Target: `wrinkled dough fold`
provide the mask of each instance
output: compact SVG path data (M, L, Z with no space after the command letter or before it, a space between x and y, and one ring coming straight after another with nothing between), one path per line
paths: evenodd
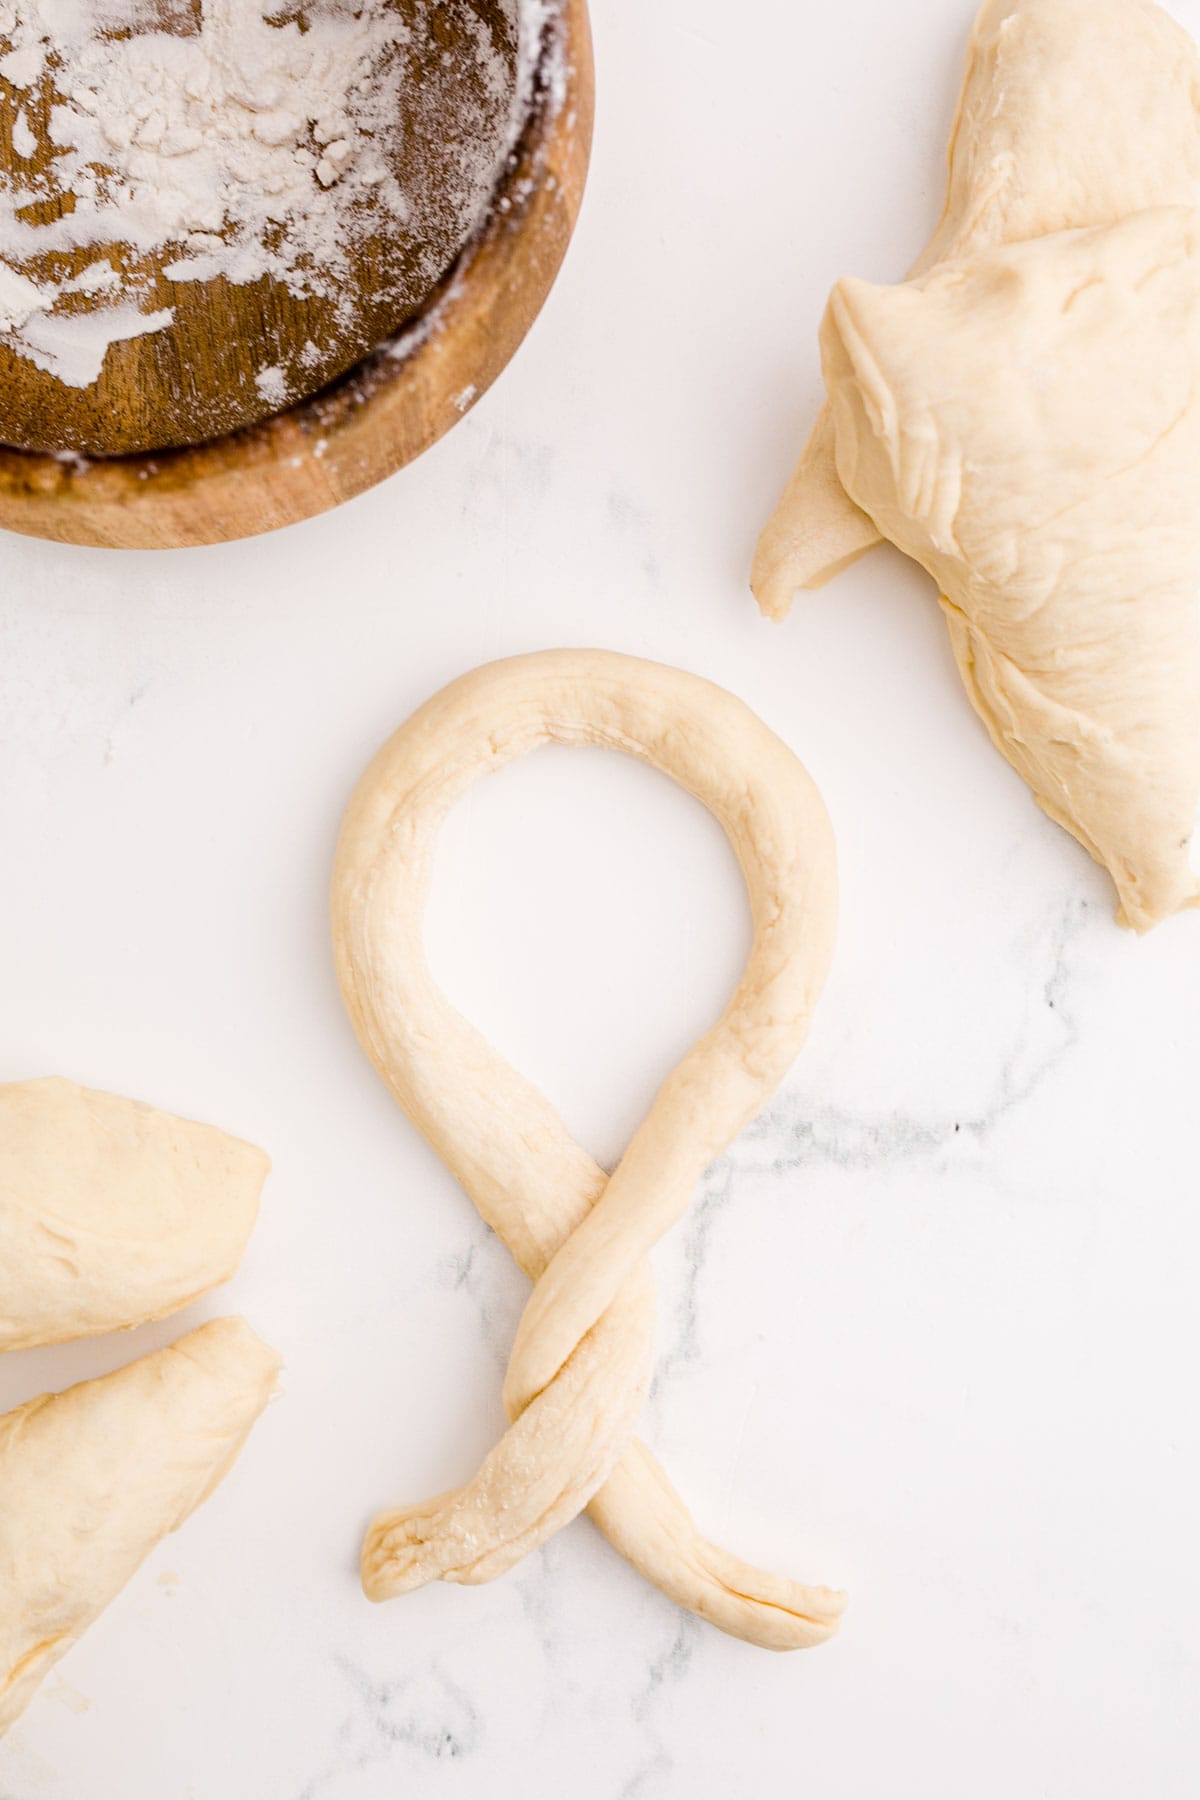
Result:
M950 149L947 198L940 225L910 274L923 275L939 264L1065 229L1111 224L1136 211L1200 200L1200 66L1191 37L1150 0L987 0L974 23ZM826 405L757 547L751 585L764 614L784 618L798 588L819 587L881 540L874 524L848 494L838 475L832 421Z
M1167 208L1139 214L1112 227L1053 235L951 265L893 289L846 280L834 292L821 338L824 370L834 412L840 477L883 534L930 571L939 587L963 681L994 740L1053 818L1068 828L1113 875L1124 921L1142 930L1197 900L1198 884L1187 859L1200 782L1200 222L1191 209Z

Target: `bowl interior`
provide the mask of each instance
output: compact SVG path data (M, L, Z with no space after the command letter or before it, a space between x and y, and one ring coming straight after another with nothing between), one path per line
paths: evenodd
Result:
M503 170L518 124L519 0L376 0L369 34L356 15L316 0L274 20L237 27L227 9L202 1L197 11L160 0L160 31L111 36L105 31L107 0L97 0L90 13L67 13L62 47L27 89L0 78L0 216L6 243L23 242L15 274L54 300L0 340L0 441L27 451L105 456L199 444L257 422L324 388L420 312L481 223ZM105 131L135 122L141 87L168 80L166 108L200 143L186 156L134 144L109 151L111 201L74 201L94 178L93 143L63 150L61 115L87 122L93 114L69 99L73 72L95 66ZM206 180L219 176L230 200L221 232L182 230L204 216ZM299 155L334 176L320 140L334 130L344 172L329 181L295 166ZM243 29L266 64L254 92L243 96ZM177 222L181 232L148 245L147 206ZM279 134L271 121L290 109L291 136L277 146L258 141ZM278 102L266 121L230 95ZM212 85L202 102L186 95L200 73ZM245 157L254 192L229 177ZM99 349L105 337L118 329L143 332ZM306 116L326 104L327 119ZM266 189L287 183L276 201ZM353 78L367 66L370 85Z

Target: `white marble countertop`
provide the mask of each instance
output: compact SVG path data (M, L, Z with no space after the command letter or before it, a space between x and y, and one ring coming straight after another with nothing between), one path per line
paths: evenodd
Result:
M800 1793L822 1800L1193 1800L1200 1743L1197 1082L1200 1050L1200 917L1182 918L1140 942L1115 928L1108 884L992 752L959 687L927 580L888 551L768 627L745 590L750 544L817 400L816 321L837 274L898 275L933 219L970 0L857 0L838 9L755 0L732 29L726 0L596 1L600 115L591 187L575 246L539 326L500 383L423 462L338 514L254 543L170 556L87 553L6 537L0 610L1 1080L57 1072L222 1124L267 1146L275 1160L259 1230L237 1281L178 1322L0 1364L0 1407L116 1365L206 1316L239 1308L288 1358L287 1385L220 1494L159 1552L48 1684L0 1750L0 1800L483 1800L559 1792L581 1800L714 1800ZM689 666L732 687L797 749L824 791L839 837L843 892L839 952L810 1043L779 1100L716 1170L659 1256L661 1364L645 1427L707 1529L761 1562L851 1590L852 1609L832 1646L782 1659L722 1638L650 1591L582 1520L490 1588L436 1587L378 1609L360 1598L355 1559L367 1514L463 1480L501 1427L500 1380L525 1284L367 1067L341 1010L326 936L326 879L343 802L380 740L445 679L497 653L596 643ZM454 999L560 1102L574 1131L605 1159L618 1155L656 1083L726 996L748 938L738 879L716 826L661 778L601 752L536 757L477 791L447 832L430 928L434 965Z

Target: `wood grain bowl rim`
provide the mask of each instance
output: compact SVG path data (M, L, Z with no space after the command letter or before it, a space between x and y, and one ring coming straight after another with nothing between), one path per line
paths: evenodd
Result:
M554 283L578 217L590 156L594 99L594 77L587 0L537 0L541 31L528 110L487 217L420 312L394 337L316 395L256 425L194 447L100 459L47 455L0 446L0 527L60 542L110 548L170 548L228 542L281 528L337 506L397 472L453 428L501 373L530 329Z

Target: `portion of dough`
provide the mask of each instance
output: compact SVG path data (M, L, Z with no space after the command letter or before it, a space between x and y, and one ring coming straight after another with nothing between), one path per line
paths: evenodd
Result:
M706 1541L650 1453L632 1437L653 1361L653 1288L647 1252L684 1211L700 1174L765 1104L799 1051L831 957L837 909L832 832L818 793L796 758L740 701L694 676L612 653L559 651L517 658L476 671L437 695L381 751L358 786L342 829L333 884L333 933L341 989L361 1043L399 1102L536 1285L518 1335L504 1393L512 1426L466 1487L377 1519L363 1548L364 1589L377 1600L441 1579L472 1583L498 1576L587 1506L616 1548L665 1593L728 1632L780 1650L818 1643L835 1630L844 1598L762 1572ZM421 924L437 829L471 782L545 743L605 745L651 762L699 798L719 819L735 849L749 889L756 938L744 977L721 1019L668 1079L611 1178L576 1142L542 1094L500 1058L434 987L421 944Z
M213 1321L167 1348L106 1377L37 1399L0 1419L0 1735L25 1709L39 1683L119 1592L162 1538L177 1529L210 1494L233 1465L251 1428L275 1390L281 1360L238 1318Z
M1193 205L1200 196L1200 65L1190 36L1150 0L987 0L974 25L950 152L949 188L942 221L913 275L1004 245L1071 228L1111 224L1133 212L1164 205ZM764 614L785 617L797 588L817 588L881 540L875 525L851 499L838 477L832 420L827 407L822 411L799 464L757 546L751 584Z
M255 1220L261 1190L270 1165L264 1153L212 1127L181 1120L136 1102L90 1091L58 1078L0 1086L0 1352L111 1331L169 1315L231 1276L240 1261Z
M1144 930L1200 897L1187 852L1200 790L1200 217L1188 208L1144 212L1109 228L1057 234L954 264L892 290L846 280L835 291L822 336L824 370L835 416L839 470L846 487L887 537L928 569L937 582L963 679L996 744L1031 786L1042 806L1112 872L1124 922Z

